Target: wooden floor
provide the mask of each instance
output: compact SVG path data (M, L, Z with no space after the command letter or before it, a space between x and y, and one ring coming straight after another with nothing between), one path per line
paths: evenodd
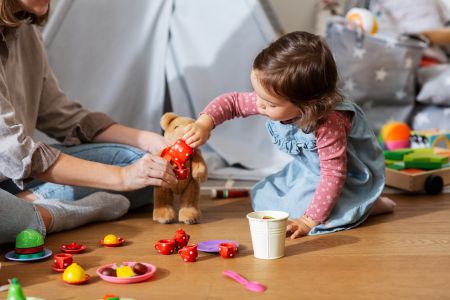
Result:
M45 244L56 253L60 245L74 241L88 245L88 252L74 256L76 260L93 278L84 286L71 286L62 282L59 274L50 270L51 259L33 263L10 262L1 257L0 283L4 283L7 278L17 277L22 284L26 295L51 299L99 299L108 292L124 297L138 299L363 299L450 299L450 193L437 196L421 196L391 195L398 205L394 214L372 217L360 227L349 231L286 241L286 257L276 260L261 260L253 257L250 235L245 214L251 210L248 199L212 200L206 197L202 198L203 216L202 223L197 225L160 225L152 222L150 208L129 214L121 220L111 223L94 224L72 231L48 236ZM172 237L176 229L181 227L190 234L192 242L214 239L234 239L241 244L239 255L233 259L225 259L213 254L201 253L196 263L184 263L178 254L166 256L157 254L153 247L154 242L159 239ZM135 261L152 263L159 269L151 280L142 283L122 285L105 282L95 275L95 269L101 265L124 261ZM266 284L268 289L262 295L249 292L237 283L223 276L222 271L227 269L234 270L248 278ZM123 237L128 241L122 248L100 248L97 242L109 232ZM1 292L0 298L6 298L6 292Z

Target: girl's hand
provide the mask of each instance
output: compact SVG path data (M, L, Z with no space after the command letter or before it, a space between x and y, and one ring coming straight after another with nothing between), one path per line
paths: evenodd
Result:
M200 146L204 144L208 139L214 126L213 120L207 115L203 114L192 124L186 127L185 132L183 136L183 139L190 147L195 148Z
M172 168L171 164L166 160L160 157L149 154L145 154L141 159L130 165L121 168L121 191L130 191L150 186L158 186L169 187L170 185L177 184L178 182Z
M286 228L286 232L288 236L292 239L308 235L309 231L318 224L318 223L308 217L304 216L300 218L295 220L288 220L288 224Z

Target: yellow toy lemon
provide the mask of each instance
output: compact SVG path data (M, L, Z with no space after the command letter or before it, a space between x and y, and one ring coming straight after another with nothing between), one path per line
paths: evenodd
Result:
M69 283L78 282L85 280L86 276L84 269L79 265L77 263L73 263L68 267L66 268L63 274L63 280Z
M120 266L116 268L116 273L117 277L132 277L136 275L133 271L133 269L129 266Z
M115 235L113 234L109 234L105 236L103 240L103 243L107 245L110 244L115 244L119 242L119 238Z

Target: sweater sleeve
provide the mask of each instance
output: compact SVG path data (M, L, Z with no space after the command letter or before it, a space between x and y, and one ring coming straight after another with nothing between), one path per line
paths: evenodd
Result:
M216 126L228 120L239 117L247 117L251 115L255 115L259 114L256 104L256 95L254 92L248 93L242 93L234 92L221 95L212 100L205 108L200 114L207 114L213 121L215 126Z
M345 112L332 112L325 122L316 130L316 136L320 165L320 181L312 200L304 215L319 223L323 223L328 217L335 205L341 193L346 179L347 165L347 138L351 128L351 124L350 115Z
M50 167L59 156L60 151L54 148L48 146L40 142L35 142L31 137L24 134L24 125L17 121L14 108L10 103L5 96L3 82L0 82L0 139L2 142L0 149L0 174L4 177L12 179L19 188L23 188L23 180L36 174L42 173Z

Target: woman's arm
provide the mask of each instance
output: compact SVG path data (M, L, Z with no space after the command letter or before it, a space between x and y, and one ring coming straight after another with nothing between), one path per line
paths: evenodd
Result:
M163 136L153 132L140 130L124 126L120 124L113 124L105 130L99 134L94 137L93 142L104 142L117 143L129 145L136 147L148 152L152 153L156 153L160 151L165 147L169 146Z
M129 191L134 190L148 186L163 186L167 187L171 184L176 184L177 180L172 170L172 167L167 161L160 157L148 154L133 164L125 167L114 166L85 160L61 153L57 160L44 172L35 175L34 177L43 181L71 185L118 191Z

